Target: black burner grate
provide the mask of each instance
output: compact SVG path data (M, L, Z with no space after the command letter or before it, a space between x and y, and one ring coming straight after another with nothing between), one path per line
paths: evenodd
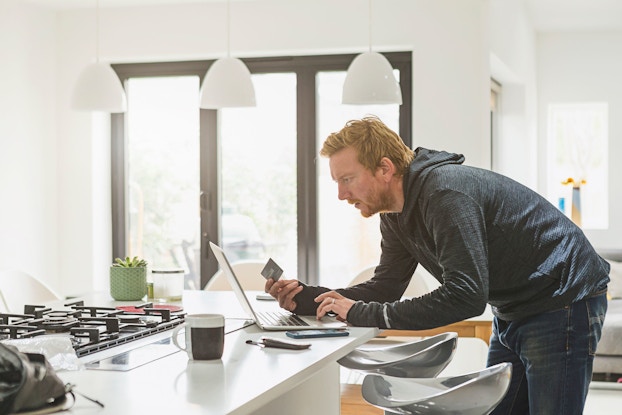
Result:
M173 312L169 309L154 307L152 303L146 303L136 307L137 312L131 312L108 307L99 307L85 306L82 300L65 304L66 310L53 310L47 307L35 305L25 305L23 314L0 313L0 339L10 339L27 338L54 333L64 333L69 336L77 355L81 357L169 330L184 322L185 313L181 311Z

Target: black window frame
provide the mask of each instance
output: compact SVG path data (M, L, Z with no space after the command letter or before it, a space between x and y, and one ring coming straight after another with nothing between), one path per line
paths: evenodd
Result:
M297 78L297 140L298 278L305 283L316 285L319 281L317 178L315 159L319 150L317 149L316 76L318 72L333 71L346 71L356 54L268 57L242 59L252 73L295 73ZM111 116L112 152L111 168L113 245L112 250L113 257L125 257L127 246L127 171L125 127L125 115L121 113ZM207 240L219 241L220 230L218 174L217 169L201 169L200 179L201 199L201 275L200 284L202 288L218 268L217 263L209 251ZM130 77L198 76L201 83L206 72L215 60L116 64L111 65L124 85ZM400 74L400 85L403 102L399 109L399 133L408 147L412 147L412 52L388 52L383 54ZM217 111L200 109L200 165L218 166L218 122Z

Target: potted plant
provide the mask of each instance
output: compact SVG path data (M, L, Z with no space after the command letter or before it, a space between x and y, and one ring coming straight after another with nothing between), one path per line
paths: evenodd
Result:
M134 258L126 257L125 259L117 258L110 268L110 293L113 298L118 301L130 301L141 300L147 293L147 265L146 261L135 256Z

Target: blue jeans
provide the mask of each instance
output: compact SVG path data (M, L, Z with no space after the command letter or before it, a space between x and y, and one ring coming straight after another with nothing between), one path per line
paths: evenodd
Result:
M592 374L593 359L597 344L600 339L607 306L606 294L602 294L572 304L562 309L537 315L518 321L505 321L494 317L487 366L503 362L511 362L513 366L511 384L505 397L491 414L514 414L559 415L582 414Z

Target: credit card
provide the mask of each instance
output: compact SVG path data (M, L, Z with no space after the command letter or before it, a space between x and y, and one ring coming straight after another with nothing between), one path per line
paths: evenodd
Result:
M270 258L261 272L261 274L265 279L272 278L275 282L280 278L283 273L283 271L279 265Z

